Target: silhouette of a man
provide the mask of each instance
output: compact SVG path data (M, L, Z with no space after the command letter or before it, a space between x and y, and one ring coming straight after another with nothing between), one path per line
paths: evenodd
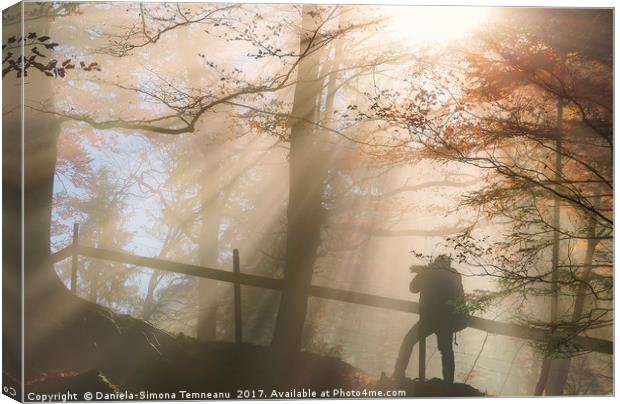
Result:
M422 270L411 282L409 290L413 293L420 293L419 305L420 311L420 319L410 330L405 337L401 345L393 376L397 380L404 380L406 370L414 345L419 341L421 336L427 337L431 334L436 334L438 348L441 354L443 378L445 382L453 383L455 368L453 345L453 334L465 327L465 316L457 310L456 306L463 298L464 294L460 274L450 266L452 260L446 255L440 255L426 268Z

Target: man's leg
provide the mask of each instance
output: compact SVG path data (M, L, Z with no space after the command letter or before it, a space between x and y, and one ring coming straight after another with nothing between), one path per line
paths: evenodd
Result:
M454 383L455 364L454 353L452 344L453 342L453 331L439 330L436 332L437 338L438 348L441 353L442 365L442 372L444 381L450 383Z
M392 378L399 380L405 379L405 372L408 365L409 361L414 345L418 342L420 333L420 322L414 324L404 338L401 345Z

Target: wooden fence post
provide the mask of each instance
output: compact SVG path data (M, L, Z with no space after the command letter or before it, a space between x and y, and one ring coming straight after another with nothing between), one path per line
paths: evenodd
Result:
M72 293L76 293L77 286L77 282L78 260L77 249L79 241L79 223L75 222L73 225L73 236L72 247L74 248L72 256L71 278L70 285L70 289Z
M421 336L419 342L419 381L422 383L426 382L425 381L426 353L426 338L425 336Z
M235 275L234 288L234 304L235 326L235 344L242 344L242 317L241 296L240 271L239 252L236 248L233 251L233 271Z

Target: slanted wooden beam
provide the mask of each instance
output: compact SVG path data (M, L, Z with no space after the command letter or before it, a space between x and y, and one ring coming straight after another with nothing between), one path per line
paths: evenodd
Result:
M70 244L70 245L61 250L58 251L50 255L50 259L52 264L62 261L70 256L72 256L74 252L74 248L73 244Z
M233 283L237 280L240 284L271 289L281 290L283 286L283 280L241 273L236 275L234 272L188 264L153 258L132 255L122 252L98 248L83 246L79 246L78 249L79 254L93 258L107 260L160 270L170 272L178 273L225 282Z
M310 290L310 296L345 302L400 311L414 313L419 313L419 304L416 302L363 293L313 285Z
M525 339L541 341L551 337L550 331L533 327L496 321L473 316L468 316L467 323L469 327L485 331L494 334ZM570 343L575 345L582 350L598 352L608 354L613 354L613 342L606 340L595 338L582 336L578 336L571 339Z

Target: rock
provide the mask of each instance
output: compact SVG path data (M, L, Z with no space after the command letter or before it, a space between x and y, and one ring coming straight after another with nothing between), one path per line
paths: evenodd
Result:
M459 383L446 383L441 379L433 378L422 383L417 379L414 380L407 378L401 381L397 381L388 377L383 373L375 385L374 389L383 391L392 390L405 390L407 397L477 397L486 396L486 394L467 384Z

